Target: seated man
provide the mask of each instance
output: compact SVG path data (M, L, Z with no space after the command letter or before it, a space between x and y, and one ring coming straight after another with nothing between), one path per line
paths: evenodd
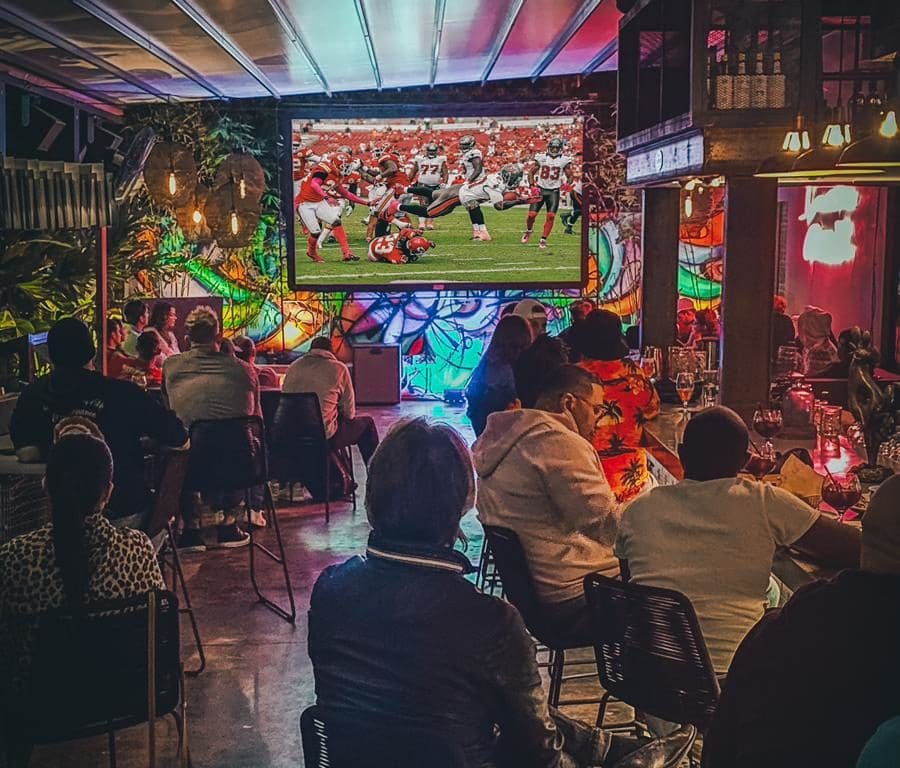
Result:
M150 309L144 302L138 299L134 299L127 302L123 308L123 316L125 320L125 338L122 344L122 352L134 358L137 354L137 339L149 324Z
M844 571L829 581L816 581L798 590L782 609L768 613L748 634L736 653L704 746L703 765L709 768L791 768L798 766L841 768L854 765L863 747L883 722L900 715L900 614L900 477L895 475L878 488L863 519L860 567ZM897 751L886 765L898 765Z
M417 419L399 424L387 437L370 462L366 506L372 529L366 556L327 568L318 578L311 597L309 616L309 652L314 672L318 705L328 713L329 722L361 727L391 727L434 733L461 746L467 767L570 768L577 766L675 766L690 747L695 732L692 726L644 746L550 713L536 664L534 646L517 611L506 602L480 593L464 575L474 569L465 557L453 550L462 516L471 508L474 488L471 460L461 436L449 427Z
M219 350L219 318L209 306L197 306L187 317L186 326L191 346L190 351L166 358L163 367L163 391L171 407L189 429L195 421L233 418L260 414L258 378L253 368L246 363ZM212 509L224 513L223 523L218 526L216 547L240 547L249 543L249 536L237 526L236 519L244 495L240 490L223 493L210 493L205 500ZM179 539L179 548L188 551L204 551L206 547L200 531L200 521L188 504L184 506L185 527Z
M511 528L521 541L540 600L576 643L592 644L590 623L583 591L583 576L596 571L612 577L618 576L618 564L612 550L620 511L590 440L602 411L603 393L596 376L576 366L563 364L550 372L534 371L539 380L535 407L490 414L485 431L472 447L478 480L478 516L483 524Z
M859 537L853 529L825 516L786 491L765 483L736 478L747 461L748 431L738 414L721 406L702 411L687 423L679 453L686 478L678 484L655 488L625 508L616 543L616 553L623 562L623 573L636 583L673 589L685 594L693 603L716 672L726 673L737 646L753 625L763 616L773 558L778 547L792 547L817 562L836 567L855 567L859 561Z
M264 365L259 365L256 361L257 355L256 346L253 340L247 336L242 335L234 338L233 343L236 357L246 362L255 369L259 379L260 387L279 388L279 380L277 374L271 367Z
M364 461L367 465L380 439L372 416L356 416L355 395L349 370L345 364L337 359L333 353L330 338L318 337L312 341L308 352L290 365L284 379L282 389L283 393L315 393L318 398L325 427L325 434L333 448L338 449L357 444Z
M58 321L48 334L48 349L53 371L29 386L20 396L10 422L10 436L20 461L45 461L52 443L55 423L68 416L82 416L94 421L101 430L113 456L115 469L113 492L105 514L117 524L141 527L152 503L152 497L145 479L143 437L150 437L160 446L181 448L187 441L187 435L179 419L133 383L106 378L92 369L96 350L89 330L80 320L69 318Z

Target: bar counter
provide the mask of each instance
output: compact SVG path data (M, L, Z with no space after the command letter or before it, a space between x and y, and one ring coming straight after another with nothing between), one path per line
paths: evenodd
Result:
M686 423L681 407L663 404L660 415L645 425L645 443L648 455L648 467L655 480L661 485L673 484L684 478L677 452ZM826 465L832 473L845 473L849 468L865 461L845 437L841 435L839 451L823 456L817 447L815 440L773 439L777 451L783 452L795 448L805 448L810 452L817 472L824 475ZM833 575L833 571L804 560L792 551L779 551L776 555L772 571L791 591L818 578L826 578ZM751 439L762 441L751 433ZM848 525L859 525L848 521Z

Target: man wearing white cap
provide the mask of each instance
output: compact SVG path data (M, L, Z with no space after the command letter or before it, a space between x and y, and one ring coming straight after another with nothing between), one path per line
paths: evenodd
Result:
M521 299L516 305L512 313L522 317L529 321L532 329L533 337L536 338L547 333L547 329L548 317L546 308L542 303L534 299Z
M703 768L730 768L808 766L831 768L855 765L860 751L881 723L900 715L900 495L900 476L895 475L882 484L874 495L863 519L860 567L844 571L828 581L817 581L800 589L781 610L768 613L745 638L733 660L718 708L705 740Z
M693 301L690 298L682 297L678 299L677 308L676 337L678 344L685 346L689 345L693 332L693 328L696 317L696 309Z

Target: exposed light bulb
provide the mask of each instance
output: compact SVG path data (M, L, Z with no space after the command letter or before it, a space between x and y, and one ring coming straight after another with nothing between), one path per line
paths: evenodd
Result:
M239 230L239 221L236 213L233 209L230 215L230 227L232 235L237 235Z
M795 153L799 152L801 148L801 139L799 131L795 130L791 130L786 133L783 143L782 149L785 151Z
M891 139L896 137L898 133L898 128L896 114L895 110L892 109L887 111L886 115L879 128L879 133L882 137Z
M801 146L804 151L811 149L811 144L809 134L807 130L802 130L800 136Z
M693 213L693 205L692 198L690 193L685 197L684 206L684 214L686 218L690 218Z
M239 182L239 195L241 199L246 199L246 183L244 178L242 177Z
M829 123L825 129L822 140L822 145L830 147L839 148L845 145L845 139L843 127L839 124L835 123Z
M170 195L173 196L177 193L177 181L176 176L174 172L170 172L168 179L168 190Z
M192 215L192 219L194 223L199 225L202 221L203 216L199 208L195 208Z

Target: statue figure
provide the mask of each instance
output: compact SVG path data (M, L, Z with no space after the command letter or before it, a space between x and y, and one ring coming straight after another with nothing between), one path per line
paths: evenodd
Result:
M883 473L875 473L879 446L893 435L895 427L894 384L889 384L883 391L874 378L874 370L879 360L879 352L873 346L870 331L862 332L857 325L850 330L849 345L851 352L848 380L848 407L862 428L867 454L867 465L860 471L867 476L859 478L867 482L878 482L884 479Z

